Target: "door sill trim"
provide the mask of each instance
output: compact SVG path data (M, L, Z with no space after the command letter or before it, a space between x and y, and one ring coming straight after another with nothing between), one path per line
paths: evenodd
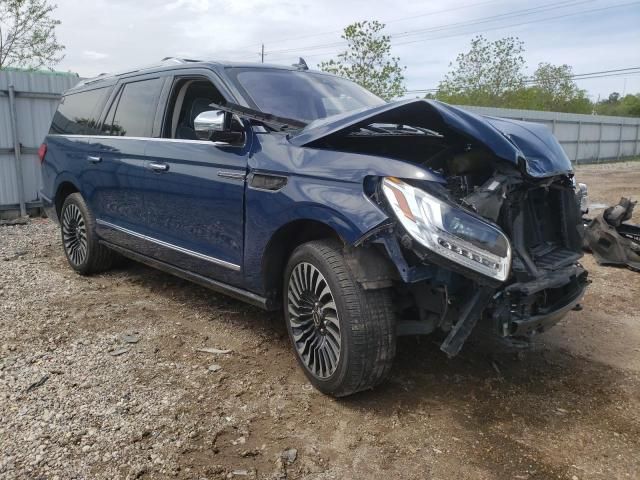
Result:
M215 291L240 300L268 311L276 311L280 306L271 300L243 289L221 282L150 257L101 239L100 243L122 255L138 262L200 285Z
M142 234L100 219L96 219L96 224L107 227L127 234L173 250L220 266L236 271L240 271L241 269L240 265L229 262L207 255L191 250Z

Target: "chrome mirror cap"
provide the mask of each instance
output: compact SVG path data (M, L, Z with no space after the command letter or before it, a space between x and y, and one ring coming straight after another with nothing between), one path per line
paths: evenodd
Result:
M194 120L194 129L197 137L201 140L210 140L215 132L224 132L225 112L221 110L211 110L209 111L205 111L199 114Z

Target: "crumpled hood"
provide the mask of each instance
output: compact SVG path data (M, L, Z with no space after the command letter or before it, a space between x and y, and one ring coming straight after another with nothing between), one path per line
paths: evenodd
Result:
M343 134L349 131L374 123L403 124L427 128L446 135L452 133L483 145L497 156L518 166L523 163L529 176L540 178L573 172L571 162L558 142L547 127L540 124L478 115L459 108L436 101L420 99L415 99L388 103L375 107L348 112L314 121L296 134L290 137L290 142L297 146L311 146L319 140Z

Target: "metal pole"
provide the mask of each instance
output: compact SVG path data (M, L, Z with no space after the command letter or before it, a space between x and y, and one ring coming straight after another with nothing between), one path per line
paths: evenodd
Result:
M623 131L625 124L623 123L620 124L620 129L618 143L618 149L617 153L616 160L619 160L621 153L622 147L622 143Z
M579 160L580 144L581 138L582 122L578 120L578 128L576 146L575 162L577 166L579 164Z
M637 156L639 152L638 147L640 144L640 123L636 125L636 131L637 129L636 136L636 141L634 151L634 156Z
M596 164L600 162L601 151L602 141L603 129L603 125L602 120L599 124L599 128L598 147L597 153Z
M20 214L22 217L26 217L26 208L24 196L24 190L21 159L21 148L18 137L17 122L17 117L15 101L15 92L13 84L8 86L9 100L9 106L10 120L13 136L13 147L16 169L16 182L18 193L20 208Z
M262 44L261 47L261 63L264 63L264 44Z

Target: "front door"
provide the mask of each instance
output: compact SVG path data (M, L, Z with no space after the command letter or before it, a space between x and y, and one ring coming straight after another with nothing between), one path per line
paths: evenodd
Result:
M163 138L149 139L146 146L146 174L145 207L149 233L162 247L155 250L154 256L163 261L220 281L236 285L240 283L243 254L244 195L249 147L248 134L241 143L231 144L197 139L194 128L194 119L204 111L213 109L208 104L220 102L219 93L212 83L203 78L176 78L164 117Z

